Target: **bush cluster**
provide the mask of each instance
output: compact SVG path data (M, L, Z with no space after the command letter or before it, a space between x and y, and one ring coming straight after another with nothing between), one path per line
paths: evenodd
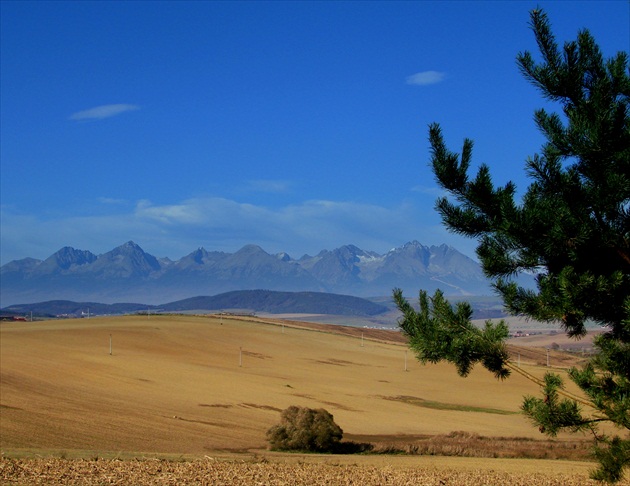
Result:
M304 407L290 406L281 413L281 422L266 431L271 450L317 452L336 452L339 448L344 431L335 423L332 415L324 409L312 409Z

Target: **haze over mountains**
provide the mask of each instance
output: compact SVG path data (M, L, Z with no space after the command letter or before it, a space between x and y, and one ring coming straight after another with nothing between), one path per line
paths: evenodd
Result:
M0 267L1 306L58 299L107 303L121 302L164 303L197 296L209 296L235 290L261 289L293 292L304 291L324 292L364 297L390 295L393 287L400 287L411 297L415 297L420 288L432 292L439 287L448 295L489 295L489 284L478 263L447 245L426 247L415 240L381 255L349 244L333 250L324 250L314 256L305 255L296 260L285 253L269 254L257 245L247 245L234 253L210 251L200 248L176 261L150 255L134 242L130 241L102 255L96 255L88 251L65 247L43 261L31 258L12 261Z

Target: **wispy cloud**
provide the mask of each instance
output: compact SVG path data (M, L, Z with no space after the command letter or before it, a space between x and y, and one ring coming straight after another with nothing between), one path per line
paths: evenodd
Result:
M188 251L200 245L225 251L235 251L247 243L256 243L269 252L285 251L298 257L305 253L316 253L323 249L331 249L351 243L373 251L384 251L414 239L410 231L407 238L400 233L405 233L410 219L414 220L412 207L406 205L390 208L363 203L323 200L310 200L275 208L245 203L218 197L188 199L177 204L155 205L148 201L140 201L134 211L133 218L141 227L156 224L164 237L176 239L180 243L194 235L202 240L188 242Z
M424 86L438 83L444 80L447 74L443 72L433 71L422 71L409 76L406 79L406 83L410 85Z
M268 180L251 180L247 181L245 188L252 191L268 193L285 193L290 189L291 183L285 180Z
M249 204L222 197L199 197L166 204L155 204L147 200L138 201L132 208L121 210L121 206L113 205L108 213L88 217L71 214L51 219L20 213L8 207L0 207L0 215L3 230L0 234L0 262L5 263L11 260L29 257L44 259L65 245L92 251L97 254L106 252L128 240L133 240L153 255L178 259L200 246L213 250L233 252L250 243L258 244L269 253L284 251L297 259L305 253L314 254L325 248L331 250L346 244L355 244L361 248L383 253L414 239L428 245L446 243L470 255L474 255L472 243L446 231L433 210L429 214L410 202L390 207L348 201L312 200L277 207Z
M102 204L107 205L120 205L125 204L128 202L124 199L116 198L104 197L100 197L96 200Z
M416 185L411 188L411 191L434 197L434 198L447 196L449 192L435 185L434 186Z
M73 113L69 118L71 120L75 120L80 121L80 120L103 119L112 117L130 111L138 110L141 107L131 104L110 104L108 105L102 105L89 109Z
M168 205L156 206L147 200L140 200L136 206L134 214L138 219L149 221L153 221L169 225L196 225L206 223L211 216L208 212L213 207L208 207L195 201L185 201L181 203Z

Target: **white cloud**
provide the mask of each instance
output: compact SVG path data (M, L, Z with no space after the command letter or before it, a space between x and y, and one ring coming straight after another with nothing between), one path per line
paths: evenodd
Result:
M73 113L69 118L71 120L79 120L102 119L111 117L130 111L134 111L139 109L139 106L130 104L112 104L108 105L102 105L86 110Z
M450 193L447 191L437 186L416 185L411 188L411 191L431 196L435 198L446 196Z
M444 72L432 71L424 71L408 76L406 79L406 83L410 85L415 85L422 86L434 84L438 83L444 80L446 75Z
M396 241L400 233L409 227L410 207L406 206L387 208L374 205L342 201L312 200L276 208L243 203L228 199L215 197L189 199L173 205L154 205L147 201L142 201L136 206L134 217L144 224L159 224L161 232L167 232L174 237L184 238L188 234L197 234L201 241L191 242L189 249L200 245L225 251L235 251L247 243L256 243L269 252L285 251L293 255L317 252L323 249L332 249L345 244L355 244L369 250L382 251L406 242L407 240Z
M290 189L291 185L291 181L281 180L264 180L250 180L245 184L245 188L253 191L267 193L285 193Z
M91 217L70 215L48 219L39 216L22 214L6 207L1 209L0 259L3 264L15 259L30 257L44 259L64 246L71 246L98 254L106 252L129 240L133 240L148 252L158 257L166 256L177 260L200 246L210 250L234 252L250 242L259 245L269 253L284 251L296 259L306 253L313 255L324 249L332 250L346 244L353 244L363 249L382 253L415 239L427 245L446 243L471 256L475 255L473 242L447 232L441 224L435 211L421 208L415 204L405 203L392 207L345 201L317 200L304 201L275 208L250 204L219 197L201 197L160 205L144 200L137 202L135 207L121 211L121 206L112 205L109 213Z
M109 205L120 205L125 204L128 202L126 200L118 198L103 197L99 197L97 200L102 204Z
M142 220L153 221L160 223L171 225L180 225L203 224L206 215L204 213L202 208L196 205L185 202L178 204L159 206L154 206L149 200L140 200L136 206L134 213L136 217Z

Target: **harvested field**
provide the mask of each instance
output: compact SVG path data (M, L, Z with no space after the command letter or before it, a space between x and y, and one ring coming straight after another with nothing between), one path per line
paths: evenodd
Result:
M136 473L140 484L170 484L167 474L183 475L177 483L202 484L230 484L230 475L268 475L263 484L287 484L286 467L316 478L345 473L356 484L378 484L391 474L393 484L439 484L441 467L456 471L474 457L476 466L465 471L478 479L446 484L500 484L499 475L480 483L482 470L498 474L517 474L511 484L534 484L518 474L537 474L552 481L557 473L569 475L560 481L535 484L585 484L593 464L586 461L590 438L566 434L551 440L538 433L518 411L524 394L538 394L537 386L518 374L501 383L480 368L463 380L449 364L421 366L407 349L398 332L246 318L152 315L25 323L0 324L0 439L3 484L115 484ZM377 455L323 456L328 462L318 462L317 456L284 456L266 451L265 431L279 421L280 411L291 405L328 409L344 431L344 440L373 443ZM539 378L549 369L526 361L523 350L523 369ZM526 472L533 459L509 460L522 457L555 459ZM200 458L227 455L230 459L209 462ZM329 484L350 484L348 479L320 480ZM160 460L186 457L186 461ZM438 462L448 455L449 463Z
M217 461L211 458L189 461L145 460L124 460L10 459L0 459L0 478L5 485L91 485L114 484L155 485L219 485L332 485L439 485L461 486L500 485L525 486L544 485L570 486L598 484L577 473L511 472L490 469L460 468L427 465L420 467L360 464L334 464L305 462L291 463L236 461Z

